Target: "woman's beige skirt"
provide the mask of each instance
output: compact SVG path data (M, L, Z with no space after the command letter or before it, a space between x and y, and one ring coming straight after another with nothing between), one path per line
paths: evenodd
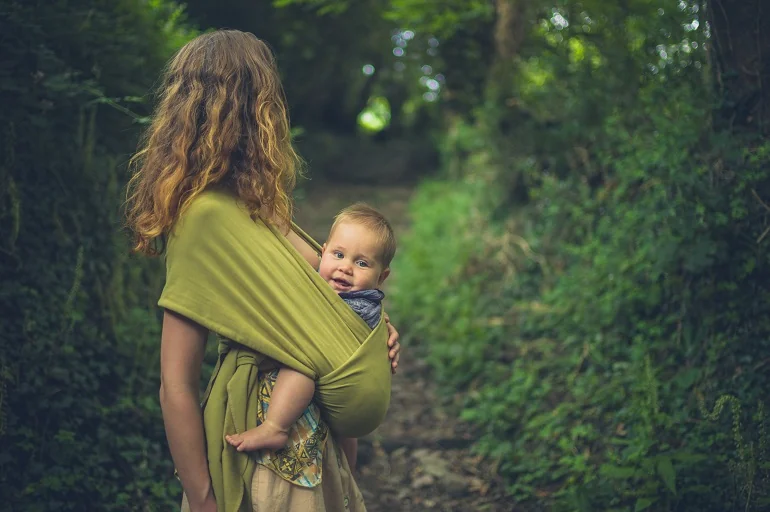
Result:
M329 435L323 457L322 483L314 488L301 487L288 482L273 471L262 465L257 465L252 482L252 512L366 512L362 495L352 475L346 458L335 441L333 436Z
M346 458L340 449L333 436L329 434L323 456L322 483L313 488L303 487L290 483L270 469L258 463L252 481L252 512L366 512L362 495L353 477ZM183 497L182 512L189 512L189 506Z

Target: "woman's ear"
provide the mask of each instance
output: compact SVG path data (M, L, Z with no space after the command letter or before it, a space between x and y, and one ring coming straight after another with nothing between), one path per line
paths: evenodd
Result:
M381 273L378 281L378 285L381 285L389 275L390 273L390 269L389 267L384 269Z

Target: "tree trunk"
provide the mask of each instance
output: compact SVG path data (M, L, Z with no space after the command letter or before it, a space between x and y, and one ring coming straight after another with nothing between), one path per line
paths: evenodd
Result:
M495 148L494 155L496 165L501 169L511 169L514 156L523 150L524 146L519 139L515 144L511 144L511 138L515 136L522 125L522 118L528 117L516 100L514 86L517 60L524 42L532 26L529 21L529 15L534 6L533 0L495 0L495 16L494 39L495 53L487 77L485 94L488 105L494 107L488 108L484 117L489 144ZM505 187L508 195L508 202L522 204L528 200L528 191L522 171L512 170L500 175L506 179Z
M495 54L490 71L489 80L493 82L503 82L507 86L513 76L515 59L519 52L526 35L527 28L528 0L495 0L496 16L494 31Z
M712 31L712 52L717 88L722 100L716 120L717 128L770 136L770 4L765 0L710 0L709 13Z

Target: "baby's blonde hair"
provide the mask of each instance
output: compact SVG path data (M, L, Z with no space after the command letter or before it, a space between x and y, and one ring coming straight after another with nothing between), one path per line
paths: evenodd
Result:
M396 240L394 232L389 222L379 211L364 203L358 202L341 210L335 217L330 232L330 238L339 224L344 223L352 223L361 225L375 232L380 246L380 258L384 268L388 268L396 253Z

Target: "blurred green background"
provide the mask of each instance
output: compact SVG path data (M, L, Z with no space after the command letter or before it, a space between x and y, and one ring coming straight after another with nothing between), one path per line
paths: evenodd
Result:
M181 495L166 447L157 397L159 326L156 302L163 279L161 262L131 255L121 216L128 161L151 112L153 90L165 61L184 43L202 31L223 26L251 31L274 47L287 91L297 146L309 164L309 177L297 189L298 212L312 218L321 196L333 201L337 189L381 191L376 203L386 211L392 198L408 211L393 222L404 226L389 293L389 311L415 356L425 358L442 393L460 402L461 415L477 432L473 449L495 463L511 500L549 510L757 511L770 509L770 454L765 403L770 387L770 260L770 7L762 0L389 0L170 1L166 0L0 1L0 511L170 510Z

